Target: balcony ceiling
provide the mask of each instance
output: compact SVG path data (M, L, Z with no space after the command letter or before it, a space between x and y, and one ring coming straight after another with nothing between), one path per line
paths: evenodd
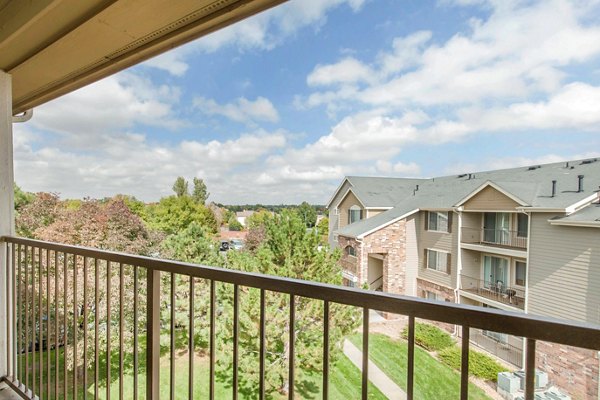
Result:
M219 29L278 4L286 0L65 0L0 0L0 69L12 74L13 83L13 114L19 113L72 91L166 51Z

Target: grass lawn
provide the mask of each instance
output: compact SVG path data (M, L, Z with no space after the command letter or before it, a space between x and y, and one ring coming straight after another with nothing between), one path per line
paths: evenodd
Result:
M342 355L338 361L330 367L330 399L359 399L361 391L361 376L359 370L353 365L349 359ZM321 391L322 379L320 374L315 375L307 374L297 369L296 384L296 399L317 399L322 397ZM188 352L179 350L175 362L175 398L188 398ZM194 398L208 398L209 370L208 358L197 356L194 363ZM48 399L55 399L54 386L54 350L42 353L44 373L42 392L42 397ZM169 398L170 385L169 378L169 371L170 363L168 357L161 357L160 392L161 398ZM126 359L123 381L123 397L127 399L133 399L133 374L130 355ZM111 366L112 381L110 385L110 392L111 398L119 398L119 389L118 352L112 353ZM232 390L229 384L215 379L215 399L232 399ZM63 374L64 359L62 349L59 349L59 398L63 398L63 387L64 383ZM46 357L48 353L51 358L50 380L51 384L50 396L46 396ZM39 393L39 362L37 358L34 365L33 355L29 358L30 366L30 381L32 380L33 364L36 370L36 393ZM373 385L369 385L369 399L384 400L385 396ZM142 371L138 377L138 391L140 399L145 397L145 376ZM72 400L72 371L68 371L67 386L67 398ZM98 399L106 399L106 380L101 379ZM100 377L106 377L106 365L104 361L104 354L101 354ZM83 398L82 378L79 376L79 385L78 398ZM93 397L94 391L94 385L87 385L88 397ZM93 380L94 370L93 366L88 372L88 381ZM277 394L271 398L278 400L288 397ZM252 397L240 394L239 399ZM141 368L144 362L140 354Z
M460 377L459 373L446 366L431 356L425 351L419 347L415 346L414 396L418 399L454 399L459 398L460 386ZM403 340L394 340L385 335L373 333L369 335L369 358L398 385L405 390L406 388L407 342ZM480 388L473 384L469 384L469 400L490 399ZM362 334L357 334L350 337L351 342L359 348L362 348Z

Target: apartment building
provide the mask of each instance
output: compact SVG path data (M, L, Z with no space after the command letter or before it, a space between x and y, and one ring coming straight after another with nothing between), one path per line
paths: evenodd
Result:
M342 249L342 263L345 284L430 299L600 324L600 158L559 163L421 179L346 177L329 202L331 245ZM537 361L541 368L549 372L557 384L585 397L598 398L598 353L540 343ZM471 339L476 345L518 367L523 365L523 339L493 332L472 330Z

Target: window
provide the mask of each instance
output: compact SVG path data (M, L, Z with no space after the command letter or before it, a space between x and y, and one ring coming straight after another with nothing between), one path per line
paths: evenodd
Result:
M493 288L502 292L506 288L508 275L509 263L508 259L486 255L483 259L484 273L484 280L486 288Z
M426 268L446 273L450 273L450 253L441 252L429 249L426 249Z
M350 246L347 246L345 249L346 254L350 256L356 256L355 250L354 247Z
M517 217L517 236L525 238L528 237L528 215L524 214L518 214Z
M516 285L525 286L526 284L526 263L521 261L516 261L515 264L515 283Z
M436 293L429 291L426 290L425 293L425 298L429 300L440 300L438 295Z
M362 210L357 206L353 206L349 209L348 214L348 223L351 224L355 222L360 221L362 218Z
M426 230L433 231L446 232L450 232L449 227L449 212L432 212L428 212L428 213Z

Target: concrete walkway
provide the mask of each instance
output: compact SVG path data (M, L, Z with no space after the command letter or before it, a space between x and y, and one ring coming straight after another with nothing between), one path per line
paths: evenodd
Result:
M369 361L368 368L368 376L370 381L374 385L390 400L406 400L406 393L395 383L380 369L371 361ZM355 346L350 341L346 339L343 344L343 352L360 371L362 371L362 351Z

